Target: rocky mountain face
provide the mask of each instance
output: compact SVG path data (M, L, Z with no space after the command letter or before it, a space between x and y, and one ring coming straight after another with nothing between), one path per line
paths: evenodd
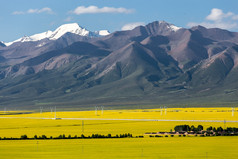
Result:
M6 45L2 42L0 42L0 47L5 47Z
M201 26L194 27L190 29L180 28L168 23L156 21L145 26L139 26L132 30L114 32L105 36L83 36L72 32L67 32L56 39L45 38L35 41L16 42L6 47L0 45L0 98L2 105L16 106L37 107L38 104L53 105L58 105L64 107L91 106L96 104L100 104L113 106L118 105L145 105L149 106L165 104L173 106L176 105L194 105L192 106L235 104L238 86L238 33L228 31L216 28L212 29L208 29Z

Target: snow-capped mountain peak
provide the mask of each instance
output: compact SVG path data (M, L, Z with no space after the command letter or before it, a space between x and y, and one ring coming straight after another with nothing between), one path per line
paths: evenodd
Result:
M83 36L89 36L90 31L86 30L85 28L81 28L77 23L72 23L70 24L66 24L62 25L53 32L49 39L51 40L55 40L59 38L64 35L64 34L69 32L72 33Z
M181 27L177 27L177 26L171 24L170 27L170 29L176 32L177 31L180 29L181 29Z
M24 37L23 35L23 37L12 42L3 43L7 46L9 46L16 42L23 42L32 41L34 40L30 37L25 35Z
M45 38L49 38L52 34L53 32L49 30L49 31L37 34L30 36L30 38L34 41L36 41L41 40Z
M168 23L164 21L159 21L159 25L160 24L166 25L169 30L170 28L170 30L175 32L179 30L180 29L182 28L180 27L178 27L172 24Z
M69 24L64 24L59 27L54 31L50 31L50 30L46 32L41 33L32 35L33 36L25 36L12 42L4 43L7 46L11 45L16 42L21 42L38 41L47 38L50 40L56 40L63 36L63 35L67 33L71 33L76 34L82 36L87 36L94 37L105 36L109 34L111 34L106 30L97 31L93 32L89 31L86 29L81 27L76 23L71 23Z

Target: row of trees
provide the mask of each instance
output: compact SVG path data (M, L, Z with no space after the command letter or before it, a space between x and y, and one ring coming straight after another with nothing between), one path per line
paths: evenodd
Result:
M201 131L203 130L203 126L202 125L198 125L198 127L195 127L193 124L191 127L188 125L177 125L177 127L176 125L174 129L176 133L177 132L183 132L183 131L187 132L192 131L196 132Z
M238 128L234 127L228 127L224 129L221 127L216 127L218 128L214 127L211 126L207 128L205 132L208 134L216 133L217 135L222 134L228 134L226 135L233 134L238 134ZM189 132L193 131L193 132L197 133L203 130L203 126L202 125L198 125L198 127L195 127L193 124L191 127L188 125L177 125L177 127L176 125L174 129L176 133L177 132Z
M86 136L83 134L80 136L76 136L78 135L73 136L69 135L67 136L64 134L60 135L57 137L51 137L53 136L48 137L45 135L38 136L36 135L32 138L30 138L26 135L21 135L21 137L19 138L5 138L7 137L1 138L0 136L0 140L18 140L35 139L80 139L89 138L87 139L96 138L131 138L133 137L132 134L128 133L124 133L126 134L119 134L118 136L118 134L114 136L110 134L106 135L97 134L93 134L88 136Z
M208 133L209 132L213 131L211 132L221 132L234 133L238 133L238 128L234 127L228 127L225 129L221 128L223 127L218 127L216 128L211 126L207 128Z

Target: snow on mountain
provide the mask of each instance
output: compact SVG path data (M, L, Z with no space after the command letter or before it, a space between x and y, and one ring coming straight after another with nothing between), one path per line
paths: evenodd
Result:
M81 28L77 23L72 23L70 24L66 24L62 25L53 32L49 39L51 40L55 40L59 38L64 35L64 34L69 32L72 33L83 36L89 36L90 32L91 31L86 30L85 28Z
M37 34L30 36L25 36L12 42L5 43L6 46L8 46L16 42L25 42L34 41L38 41L43 39L48 38L52 35L53 32L52 31L49 31L45 32Z
M94 37L105 36L109 34L111 34L106 30L102 30L93 32L89 31L84 28L80 27L77 23L72 23L70 24L66 24L62 25L55 30L56 31L50 31L50 30L46 32L41 33L30 36L25 36L12 42L3 43L7 46L9 46L16 42L21 42L38 41L47 38L50 40L56 40L60 38L62 36L67 33L71 33L76 34L82 36L87 36Z
M99 30L101 31L96 31L95 33L101 36L106 36L110 34L111 33L107 30Z
M50 38L53 32L49 30L49 31L37 34L31 36L29 37L33 40L31 41L36 41L41 40L45 38Z
M69 23L71 24L66 24L62 25L59 27L54 31L49 31L37 34L30 36L25 36L12 42L2 43L5 44L7 46L11 45L16 42L21 42L38 41L47 38L50 40L56 40L63 36L63 35L67 33L71 33L76 34L82 36L95 37L106 36L110 34L111 33L107 30L102 30L93 32L89 31L86 29L81 27L76 23ZM164 21L159 21L159 24L166 27L172 31L176 32L177 31L182 28L180 27L178 27L172 24L170 24ZM41 46L36 46L39 47Z
M178 27L174 25L170 25L171 30L175 31L175 32L179 30L180 29L182 28L180 27Z
M178 27L172 24L168 23L164 21L161 21L158 23L162 24L167 25L167 28L170 29L175 32L179 30L180 29L182 28L180 27Z

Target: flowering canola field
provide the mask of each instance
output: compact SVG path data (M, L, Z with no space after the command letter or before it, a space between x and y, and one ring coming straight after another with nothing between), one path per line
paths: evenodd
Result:
M17 114L20 112L0 112L0 137L19 137L25 134L29 137L44 135L56 137L62 134L74 136L98 134L106 135L109 134L115 135L117 134L130 133L134 136L144 135L144 133L148 132L169 131L177 125L181 125L185 124L192 125L203 125L205 129L210 126L217 127L238 127L238 123L228 121L238 121L238 112L229 108L168 108L168 109L120 110L109 110L60 112L56 112L56 117L62 119L55 120L55 113L44 110L42 113L36 112L30 112L30 114ZM0 153L1 159L6 158L84 158L193 158L238 158L238 137L234 136L222 137L186 137L150 138L146 135L145 138L103 139L79 139L57 140L0 140ZM143 121L144 119L175 120L177 121ZM178 121L180 120L210 120L206 121ZM140 120L118 120L116 119L143 119ZM75 120L72 119L68 120L64 118L82 118ZM221 122L213 122L218 120Z

